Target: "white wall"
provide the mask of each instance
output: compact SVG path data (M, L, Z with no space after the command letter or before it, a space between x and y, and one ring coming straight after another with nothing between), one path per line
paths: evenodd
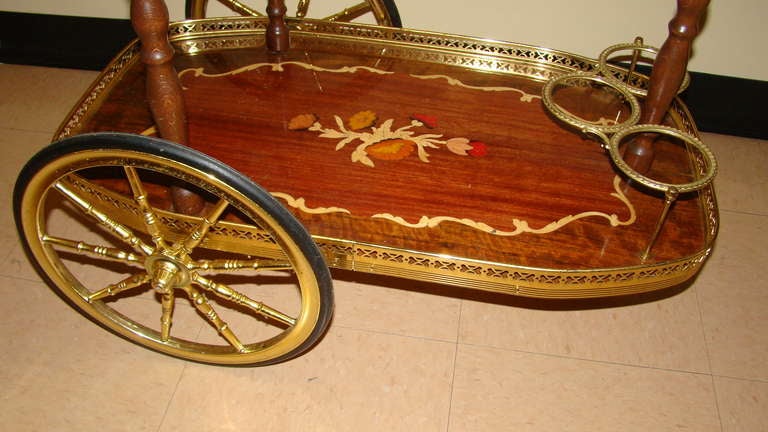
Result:
M594 57L606 46L622 42L629 42L637 35L643 36L647 43L659 46L666 36L668 22L674 13L675 4L674 0L549 0L545 1L487 0L466 1L450 0L396 0L405 26L415 28L519 42L564 50ZM768 0L712 0L704 29L696 41L690 67L694 71L768 81L768 60L765 55L768 38ZM10 11L119 18L127 18L129 0L0 0L0 10ZM167 0L173 20L182 18L184 0ZM343 6L354 4L358 0L313 0L315 4L331 2ZM265 3L265 0L251 0L252 4Z

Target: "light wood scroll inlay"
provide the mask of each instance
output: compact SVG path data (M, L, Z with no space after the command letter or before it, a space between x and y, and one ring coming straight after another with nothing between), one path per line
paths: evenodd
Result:
M364 66L324 67L299 61L278 63L255 63L224 72L209 72L199 67L182 70L178 76L192 106L206 102L206 80L216 80L217 91L226 91L238 97L211 118L211 111L193 123L206 130L204 136L215 136L217 142L200 143L211 156L232 161L226 149L227 134L233 133L233 139L242 139L242 130L252 129L252 154L243 159L244 171L256 174L254 180L292 208L309 215L339 214L384 221L415 229L439 229L446 224L459 224L494 236L507 237L523 234L547 235L575 222L587 220L612 227L632 226L637 220L636 210L604 153L567 130L552 129L535 86L518 88L492 76L487 82L471 81L441 73L401 73ZM568 141L585 155L576 159L578 178L560 178L565 174L542 169L529 153L542 151L557 156L559 141ZM595 198L585 200L582 192L572 194L556 185L559 181L591 184L586 193ZM481 196L486 208L464 205ZM522 127L534 131L526 137L516 132ZM303 180L309 178L323 183L317 184ZM536 140L537 133L549 134Z

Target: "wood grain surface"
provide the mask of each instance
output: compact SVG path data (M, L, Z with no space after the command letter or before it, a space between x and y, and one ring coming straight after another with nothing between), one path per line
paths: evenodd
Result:
M307 209L335 208L347 211L315 215L294 207L290 208L313 235L472 259L550 269L594 269L637 266L664 203L661 196L626 183L599 145L555 121L545 111L539 97L543 83L526 77L473 70L462 67L327 48L299 35L292 39L292 50L276 57L262 47L213 51L192 55L177 55L174 63L182 84L189 125L189 145L227 163L269 191L304 200ZM135 62L101 103L98 112L90 116L82 131L118 130L139 133L153 126L144 94L144 66ZM697 193L683 196L675 205L646 264L688 257L709 246L702 201ZM598 88L563 90L562 104L592 120L615 117L620 103L611 92ZM695 175L689 150L675 143L659 142L650 176L668 181L687 182ZM383 130L410 132L408 143L371 139L364 151L373 167L352 157L364 140L353 137L366 133L385 137ZM374 122L353 132L349 119L366 110L375 116ZM312 128L292 131L289 125L298 115L313 115ZM419 157L418 141L426 136L443 143L426 149L428 162ZM320 136L331 130L351 139L338 149L341 138ZM433 227L411 227L423 220L445 220ZM386 213L402 218L401 223L376 216ZM493 229L479 229L480 223Z

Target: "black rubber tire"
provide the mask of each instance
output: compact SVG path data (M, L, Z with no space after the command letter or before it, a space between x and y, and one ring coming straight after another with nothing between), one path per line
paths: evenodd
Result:
M298 356L314 345L324 334L333 314L333 298L332 281L329 270L320 251L307 231L278 201L248 178L223 163L204 154L184 146L157 138L123 133L95 133L75 136L53 143L33 156L20 172L15 186L13 198L13 212L20 238L28 254L43 278L61 295L62 291L44 270L31 250L28 235L30 226L25 227L23 212L32 210L23 206L24 198L31 181L48 166L60 159L76 153L91 152L95 155L106 150L130 151L172 160L204 172L236 190L271 216L277 221L308 262L319 289L319 313L310 335L298 346L290 351L269 360L250 365L264 365L278 363ZM82 307L66 300L87 316ZM131 339L146 347L157 350L150 345ZM220 364L239 364L236 362L224 362ZM101 324L121 336L125 336ZM191 359L195 361L209 362L205 360Z

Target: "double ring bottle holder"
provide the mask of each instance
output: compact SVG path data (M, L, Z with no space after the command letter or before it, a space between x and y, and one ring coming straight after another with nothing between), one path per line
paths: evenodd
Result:
M645 97L648 90L630 83L641 53L658 54L658 49L643 44L642 39L637 38L634 43L613 45L607 48L600 54L598 68L595 72L579 72L563 75L547 82L542 93L543 104L554 117L567 124L598 140L617 169L634 182L650 189L664 194L664 205L647 245L641 256L642 261L647 260L673 204L679 195L700 190L712 183L717 171L717 164L713 152L695 136L671 127L652 124L639 124L641 108L637 97ZM695 173L695 180L685 183L669 183L654 179L637 171L626 162L621 153L621 144L633 136L642 134L653 134L679 140L699 152L706 168ZM605 86L617 93L629 107L629 113L623 121L604 122L595 122L589 121L569 111L555 101L554 94L557 88L570 85L583 86L585 82ZM614 72L617 68L609 66L609 57L618 51L632 51L631 63L627 71L625 80L620 80ZM687 72L678 93L682 92L687 86L690 80Z

